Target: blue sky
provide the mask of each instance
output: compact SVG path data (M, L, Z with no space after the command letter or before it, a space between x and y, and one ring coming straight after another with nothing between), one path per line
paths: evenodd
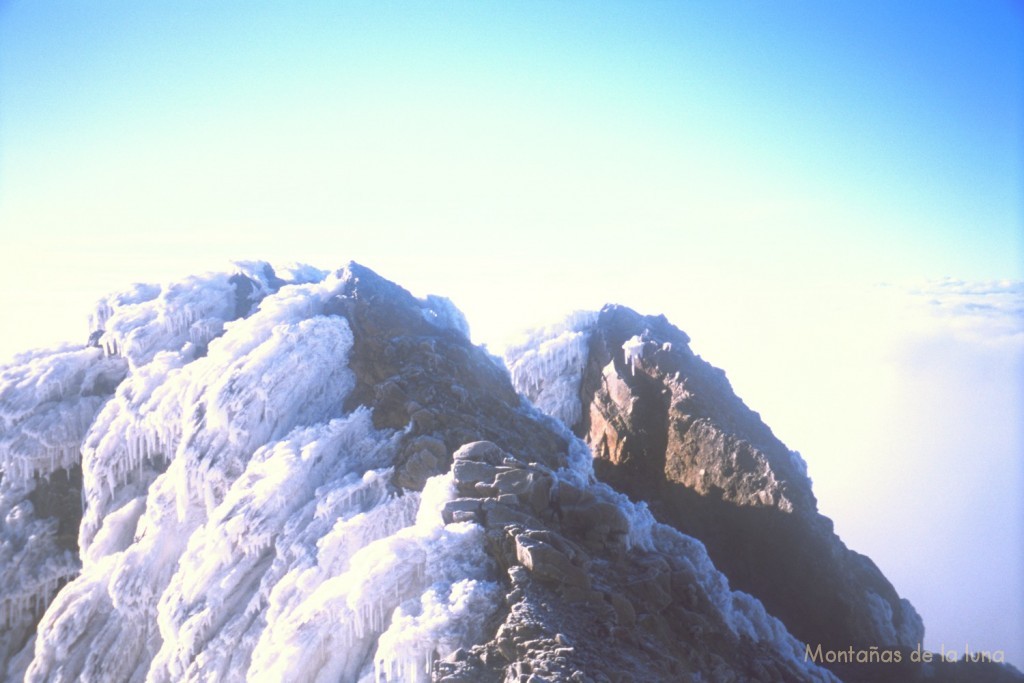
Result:
M662 312L691 335L700 354L727 370L739 393L809 462L822 506L852 546L871 555L922 611L932 639L1024 652L1020 613L1024 589L1004 577L1022 568L1020 516L1022 341L1011 281L1024 277L1024 12L1020 2L550 3L70 2L20 0L0 3L0 305L5 321L0 355L70 337L82 340L91 302L130 281L168 279L248 257L333 267L356 258L419 293L446 293L468 314L476 340L498 346L517 330L572 310L620 301L646 313ZM934 458L949 468L968 456L988 464L960 476L978 490L1001 483L989 513L934 499ZM963 315L934 283L923 297L906 285L944 278L992 282L1001 293L990 317ZM956 545L904 551L915 540L955 527L959 535L981 528L1003 549L989 564L958 557ZM976 421L987 420L985 453L965 453ZM961 289L977 304L991 300L965 284ZM985 596L954 590L968 582ZM864 478L882 467L886 481Z
M1021 268L1021 8L1009 3L858 3L844 8L811 3L715 5L714 10L674 4L610 5L460 3L423 5L297 4L287 10L264 3L147 3L142 9L123 3L12 2L2 14L3 154L3 223L28 228L32 240L80 241L83 232L113 235L125 249L148 248L151 231L206 241L229 228L248 231L257 246L277 246L282 230L293 232L295 257L373 253L401 233L399 250L411 258L444 242L460 255L486 255L496 240L514 231L519 252L529 256L538 240L560 249L630 231L714 265L848 274L1007 277Z

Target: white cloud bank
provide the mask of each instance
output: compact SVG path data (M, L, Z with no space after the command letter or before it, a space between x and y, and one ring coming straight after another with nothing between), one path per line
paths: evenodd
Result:
M751 305L742 329L756 330L744 345L738 328L711 339L693 333L698 351L726 369L738 392L788 445L806 456L822 511L835 520L837 532L850 547L870 556L925 618L927 646L934 649L1004 650L1008 661L1024 664L1024 380L1024 281L979 282L947 279L907 285L888 284L868 291L835 287L782 299L770 293L760 295L762 306Z

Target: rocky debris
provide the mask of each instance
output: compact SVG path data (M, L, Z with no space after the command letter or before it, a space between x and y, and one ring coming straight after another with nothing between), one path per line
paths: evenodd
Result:
M459 496L446 504L442 512L445 522L475 522L485 527L488 550L505 579L507 608L489 641L460 651L435 664L434 679L445 683L501 681L573 681L600 683L631 681L678 681L701 675L715 681L808 680L808 673L797 670L769 646L732 633L683 557L628 546L629 523L621 509L608 500L560 480L556 473L541 463L526 462L488 441L467 444L454 453L452 471Z
M421 491L427 479L441 472L441 466L447 459L447 450L442 440L429 436L419 436L406 441L396 464L394 479L396 484L405 488Z
M588 354L580 382L581 418L571 429L592 446L597 477L635 500L646 500L658 519L703 542L716 566L728 576L731 586L754 595L800 640L833 649L864 646L915 648L923 639L922 620L869 559L848 549L834 533L831 521L819 514L805 466L733 392L723 372L707 363L689 349L689 338L661 316L648 318L622 306L605 306L590 331ZM920 669L871 673L855 666L841 671L852 680L911 680L931 674ZM662 584L648 582L644 603L654 608L670 599ZM755 680L784 680L760 675ZM637 623L653 623L641 615Z

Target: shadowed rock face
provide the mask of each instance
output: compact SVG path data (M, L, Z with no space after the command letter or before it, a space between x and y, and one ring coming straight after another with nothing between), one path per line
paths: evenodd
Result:
M734 394L723 372L707 364L689 349L689 338L661 317L644 317L624 307L610 306L602 310L590 340L589 355L581 384L584 416L574 430L593 446L597 475L630 496L646 500L661 520L703 541L716 565L728 576L734 587L756 595L799 639L832 648L880 645L915 647L924 638L922 621L869 559L848 549L833 532L831 521L817 513L816 502L801 460L777 439L759 417ZM627 364L622 345L637 335L643 342L642 352Z
M82 477L81 467L77 465L67 470L58 470L46 478L37 478L35 487L27 497L32 504L35 515L40 518L54 518L57 522L55 541L58 548L77 553L78 543L78 528L82 518L81 499Z

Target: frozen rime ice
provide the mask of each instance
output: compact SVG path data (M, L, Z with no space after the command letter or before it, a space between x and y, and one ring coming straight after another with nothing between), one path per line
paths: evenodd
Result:
M577 311L558 324L532 331L524 341L505 350L505 358L515 389L530 399L542 412L555 418L571 427L583 416L579 394L581 380L586 362L590 331L597 319L597 313Z
M263 263L239 263L235 272L209 274L168 285L138 285L102 299L91 319L92 346L17 357L0 383L0 447L3 459L0 501L5 517L0 549L5 574L3 610L8 622L41 613L60 582L72 579L56 596L22 654L15 653L25 629L2 641L9 676L34 681L217 681L425 680L428 662L483 637L481 625L501 600L478 525L443 525L439 509L453 494L450 476L431 479L423 493L404 491L390 483L399 433L375 430L367 408L345 413L341 406L355 381L347 360L354 338L344 317L323 314L325 304L340 293L345 278L300 265L277 274ZM35 519L25 493L33 477L78 464L81 453L85 510L79 537L81 561L33 539L52 537L54 521ZM446 298L429 297L419 303L430 324L468 334L464 317Z
M266 296L286 282L279 279L269 265L261 262L237 262L235 272L213 273L189 277L182 281L165 285L137 284L125 290L110 295L98 302L89 322L93 341L109 354L123 356L133 369L147 364L162 350L180 351L187 348L203 348L222 333L227 322L244 316ZM301 268L297 271L304 281L317 274Z
M482 637L481 624L497 606L499 598L492 565L484 550L482 527L470 523L443 525L439 508L453 495L450 474L430 480L421 497L408 493L362 516L341 522L321 543L320 555L338 543L346 543L346 553L328 552L326 566L323 559L270 593L269 623L256 645L248 675L251 680L323 681L388 680L428 680L424 669L434 656L443 656ZM394 531L387 525L397 520L414 523Z
M18 649L61 584L78 574L80 566L74 554L58 545L58 519L37 517L30 498L40 481L78 465L82 439L107 395L126 373L124 361L106 358L98 349L67 346L21 354L0 369L0 588L0 673Z
M622 344L622 348L624 352L624 358L626 363L630 365L631 374L635 375L637 362L644 357L644 347L645 343L639 335L635 335Z
M35 475L45 476L59 469L66 469L78 463L80 444L96 413L105 400L103 395L119 382L125 373L124 362L105 358L99 349L67 347L20 356L11 364L0 369L0 464L4 477L27 485Z

